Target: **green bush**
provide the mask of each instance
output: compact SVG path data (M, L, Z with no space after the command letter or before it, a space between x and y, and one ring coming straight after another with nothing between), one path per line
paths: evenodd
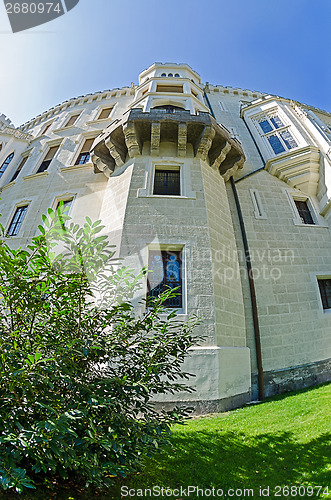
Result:
M40 233L27 248L15 250L9 247L3 228L0 246L0 482L3 490L31 488L56 476L81 480L100 488L110 486L113 477L125 475L140 468L142 455L151 454L167 441L170 424L182 421L186 410L156 411L151 401L153 395L184 390L189 374L181 372L181 366L188 349L193 343L193 322L179 324L174 311L164 316L163 302L169 292L151 302L142 315L137 317L130 302L146 271L136 274L113 259L113 251L102 232L101 221L93 222L88 217L83 227L72 224L61 208L58 214L49 209L48 217L43 216L43 226L39 226Z

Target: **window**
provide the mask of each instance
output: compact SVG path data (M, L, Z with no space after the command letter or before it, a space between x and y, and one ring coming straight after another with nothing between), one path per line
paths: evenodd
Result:
M178 288L176 297L170 298L165 302L165 306L169 308L182 308L183 301L182 298L182 251L150 250L149 255L149 270L147 283L148 289L147 297L156 297L165 290Z
M161 76L162 77L166 77L166 73L162 73Z
M307 201L297 200L294 199L294 202L300 217L302 223L305 224L315 224L315 222L312 216L310 209L309 209Z
M180 196L181 192L180 187L180 167L173 169L155 169L153 195Z
M86 139L81 151L77 158L75 165L80 165L88 163L90 159L90 151L92 147L94 140L94 138L90 139Z
M179 77L181 76L177 73L175 73L175 77Z
M48 168L53 159L59 148L59 146L55 146L50 148L46 156L43 161L39 167L37 171L37 173L40 173L46 171Z
M111 112L112 112L113 108L114 107L108 107L103 109L98 117L98 120L105 119L109 117Z
M181 85L157 85L156 90L156 92L160 92L167 93L171 92L176 93L183 93L183 86Z
M320 292L322 303L323 308L324 310L329 309L331 309L331 278L325 279L318 278L318 284Z
M62 218L62 215L64 215L68 216L70 211L71 206L73 201L73 198L65 200L59 200L56 206L56 211L61 205L63 210L63 211L60 217L62 227L65 228L65 222Z
M279 154L285 152L299 146L289 131L289 127L284 124L282 120L277 114L273 114L259 119L258 124L265 138L268 142L272 149L275 154Z
M47 124L45 126L42 130L41 134L39 135L45 135L50 128L53 122L52 121Z
M0 178L1 178L8 166L12 160L14 156L14 153L11 153L6 159L3 163L0 169Z
M80 115L81 114L75 114L77 115L72 115L68 121L65 126L67 127L72 126L75 124L78 119Z
M17 208L10 224L7 232L7 236L16 236L18 233L20 229L28 207L28 205L26 205Z
M28 158L28 156L24 158L23 158L15 172L10 181L11 182L15 180L18 176L26 162Z

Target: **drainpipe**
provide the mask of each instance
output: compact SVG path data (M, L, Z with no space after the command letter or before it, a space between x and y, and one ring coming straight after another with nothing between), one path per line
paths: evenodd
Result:
M264 399L264 387L263 374L262 355L260 333L255 286L248 243L246 231L239 199L235 183L232 176L230 180L239 219L245 254L245 258L248 275L252 310L255 342L258 377L258 393L260 402Z
M263 374L262 355L259 322L254 279L252 269L250 254L247 237L242 211L234 179L231 176L230 181L234 197L239 220L245 254L246 265L248 274L252 311L254 331L255 345L258 376L258 397L261 402L264 398L264 387ZM265 163L261 153L244 119L243 120L256 146L262 160L264 167L252 172L252 174L265 168ZM204 95L211 113L214 118L216 119L207 94L204 90Z

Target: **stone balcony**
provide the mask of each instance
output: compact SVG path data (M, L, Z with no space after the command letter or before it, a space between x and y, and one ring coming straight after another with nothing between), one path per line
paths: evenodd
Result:
M148 112L133 108L124 114L121 119L114 120L95 141L91 150L91 156L96 172L104 172L107 177L111 175L116 166L121 166L130 159L141 155L144 143L150 144L150 156L158 157L161 142L172 142L177 144L177 156L182 158L187 156L187 145L192 144L195 158L208 162L211 167L218 168L226 180L238 170L243 167L245 156L240 144L230 133L226 128L219 124L209 113L203 112L193 115L188 111L183 109L152 109Z

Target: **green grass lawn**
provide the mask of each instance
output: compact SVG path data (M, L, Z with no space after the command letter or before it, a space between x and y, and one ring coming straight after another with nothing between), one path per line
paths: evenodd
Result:
M264 498L260 493L261 486L267 498L331 498L331 383L312 389L270 399L262 403L225 413L192 419L186 426L174 426L172 444L156 456L147 460L144 472L124 481L122 487L136 490L136 495L125 494L134 492L122 489L123 498L133 499L144 498L169 498L177 500L204 498L209 497L191 493L188 497L179 491L179 495L167 496L165 490L162 495L142 496L140 491L155 486L174 489L182 487L195 486L209 490L215 487L215 495L208 498L222 498L217 495L217 489L223 489L223 498L230 498L227 490L234 489L232 498ZM61 499L96 498L115 500L121 500L121 484L105 495L87 495L83 492L62 489L56 493L44 491L20 497L35 500L57 498ZM302 489L280 490L282 486L297 487Z

